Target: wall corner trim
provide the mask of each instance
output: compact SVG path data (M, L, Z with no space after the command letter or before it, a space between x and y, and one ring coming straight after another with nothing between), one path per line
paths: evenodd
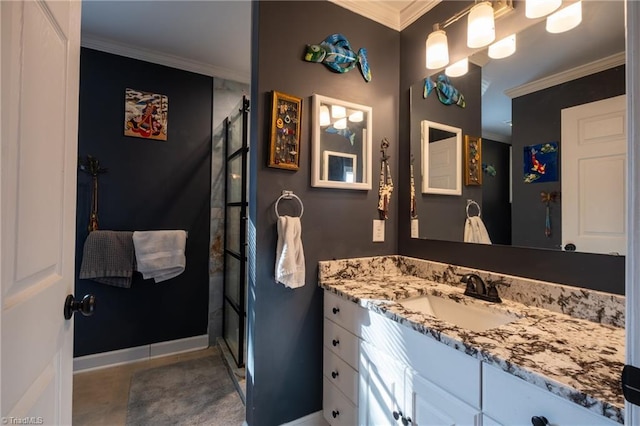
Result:
M546 77L533 81L511 89L505 90L505 94L510 98L516 98L522 96L589 75L622 65L626 64L625 56L625 52L621 52L610 56Z
M170 67L213 77L221 78L248 84L251 79L250 72L246 73L212 65L205 63L177 56L154 50L135 47L111 40L102 38L89 34L83 34L81 40L81 46L87 48L127 57Z
M74 358L73 363L74 374L116 366L180 353L204 349L209 346L209 339L208 335L201 335L192 337L156 343L118 350L78 357Z

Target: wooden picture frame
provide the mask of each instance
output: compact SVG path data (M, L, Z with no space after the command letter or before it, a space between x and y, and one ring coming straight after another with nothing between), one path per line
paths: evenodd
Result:
M302 99L297 97L274 91L272 93L272 108L269 147L269 157L268 166L270 167L296 171L299 169L300 147L301 107Z
M472 186L482 185L482 176L483 178L482 167L481 150L482 138L474 136L465 135L464 146L464 167L465 185Z

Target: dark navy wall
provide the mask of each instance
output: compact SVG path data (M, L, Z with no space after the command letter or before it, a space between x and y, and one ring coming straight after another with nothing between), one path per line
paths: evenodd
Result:
M624 294L624 257L535 249L528 249L504 246L490 246L410 238L410 221L406 219L398 222L398 248L400 254L482 269L617 293ZM444 1L401 32L400 85L400 140L407 142L410 134L410 87L428 74L425 68L425 40L434 23L442 22L472 2ZM399 219L409 217L409 174L410 148L408 142L400 144L399 192ZM461 59L469 53L465 45L464 26L466 21L462 19L447 29L451 62ZM496 28L496 39L509 35L524 19L524 7L520 2L513 13L504 16Z
M99 176L99 216L100 230L146 230L183 229L189 232L186 250L187 265L184 273L176 278L157 284L135 272L132 287L128 289L114 287L87 280L76 280L76 295L95 294L97 298L96 313L91 317L75 316L75 356L80 356L204 334L207 333L209 228L211 157L212 78L145 62L83 48L81 55L79 133L78 155L83 158L88 154L95 156L109 172ZM168 95L168 141L156 141L123 136L125 87ZM80 267L83 245L86 238L91 196L91 177L79 172L78 185L76 252L76 278Z
M384 136L389 139L392 175L396 184L398 165L398 131L399 33L326 1L254 2L253 64L252 87L251 193L249 230L255 232L255 246L251 247L253 261L250 268L247 388L247 420L250 425L265 426L282 424L320 410L322 405L322 292L317 285L317 262L321 260L395 253L397 249L397 191L393 195L386 230L386 243L372 243L372 221L377 218L377 188L380 160L380 142ZM314 188L310 187L311 117L311 97L314 93L370 106L373 110L373 189L366 191ZM274 281L274 267L277 236L274 203L283 189L292 190L304 201L305 211L302 221L302 233L306 262L306 286L292 290ZM270 98L272 89L303 98L300 170L296 172L267 168ZM373 80L367 84L357 68L343 74L332 73L324 65L302 61L306 44L318 43L334 32L345 34L354 50L367 47ZM280 202L280 214L298 213L294 202Z

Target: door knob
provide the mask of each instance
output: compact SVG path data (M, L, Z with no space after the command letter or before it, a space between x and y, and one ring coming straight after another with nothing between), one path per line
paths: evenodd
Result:
M532 425L535 426L545 426L549 424L548 420L543 416L533 416L531 419Z
M94 313L96 301L94 295L90 294L85 295L81 300L77 300L71 294L66 297L64 307L64 318L67 320L71 319L73 313L77 311L81 313L85 316L90 316Z

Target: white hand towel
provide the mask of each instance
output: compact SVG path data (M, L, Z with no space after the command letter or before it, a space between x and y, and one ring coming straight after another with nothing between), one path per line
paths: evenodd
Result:
M278 217L277 228L278 236L275 267L275 279L286 286L292 288L302 287L305 283L305 263L303 247L301 237L301 222L299 217L283 216Z
M186 231L180 230L173 231L135 231L133 234L133 240L137 265L137 270L142 273L144 279L153 278L156 283L167 280L179 275L184 271L186 264L185 250L186 242Z
M465 224L464 233L464 242L476 243L485 244L492 244L489 236L485 226L482 220L479 216L473 216L471 217L467 217Z

